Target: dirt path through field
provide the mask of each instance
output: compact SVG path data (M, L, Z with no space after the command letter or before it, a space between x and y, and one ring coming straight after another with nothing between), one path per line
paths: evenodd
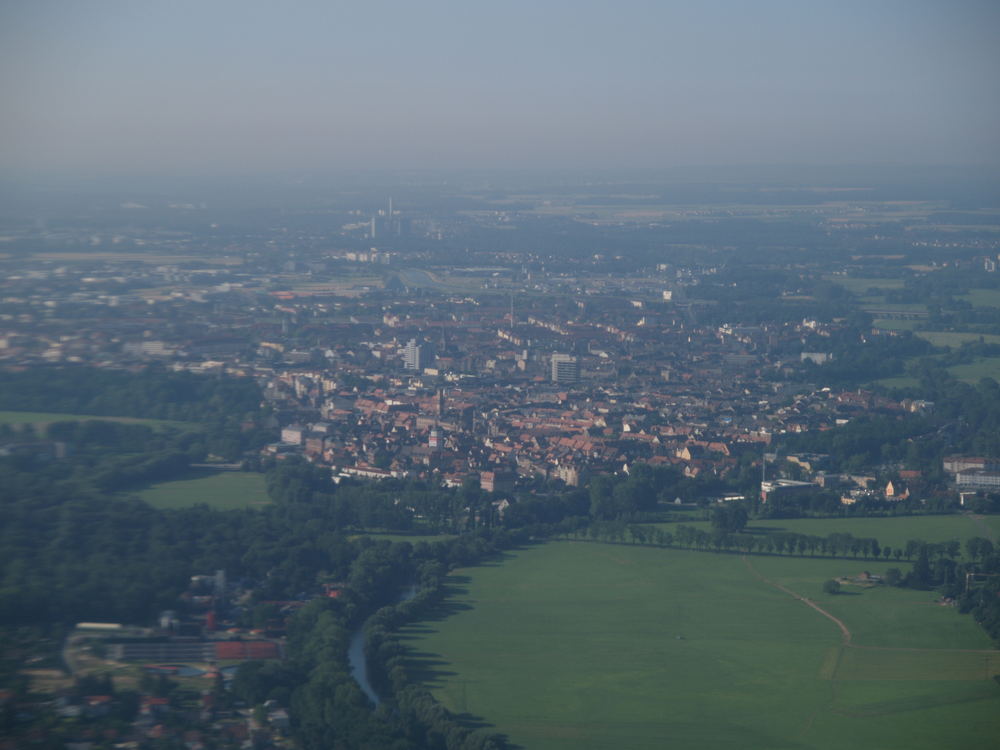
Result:
M844 622L809 599L780 584L765 577L755 569L749 559L744 555L742 560L753 575L760 580L804 603L837 624L842 634L842 645L854 649L878 651L938 653L942 652L955 653L971 653L987 655L997 655L996 649L952 649L930 648L896 647L857 645L852 642L852 634Z
M843 645L847 646L851 645L852 634L844 622L809 599L800 595L792 590L764 576L755 569L746 555L742 555L742 560L752 574L760 580L804 603L832 621L837 625L841 632Z
M836 660L830 675L831 692L829 701L824 708L818 707L806 716L802 726L795 737L801 741L811 730L815 719L821 711L833 709L837 702L838 686L836 675L845 647L850 647L852 635L845 623L813 602L788 588L766 577L755 569L747 556L742 554L741 559L753 576L763 582L804 603L832 621L837 625L841 633L841 644L837 649Z

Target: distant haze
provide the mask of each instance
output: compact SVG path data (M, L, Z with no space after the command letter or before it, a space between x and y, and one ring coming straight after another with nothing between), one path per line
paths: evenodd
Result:
M246 1L27 0L0 5L0 169L16 172L235 174L291 170L506 168L617 168L736 164L925 164L1000 165L1000 2L893 0L675 2L556 0L357 2L315 1L264 2Z

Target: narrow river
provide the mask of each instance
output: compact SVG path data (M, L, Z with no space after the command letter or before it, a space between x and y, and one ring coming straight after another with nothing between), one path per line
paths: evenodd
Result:
M362 690L373 702L377 706L382 702L369 681L367 663L365 657L365 642L364 625L353 632L350 642L348 656L348 661L352 677L357 681ZM408 601L416 595L417 589L416 585L411 585L398 597L397 603Z

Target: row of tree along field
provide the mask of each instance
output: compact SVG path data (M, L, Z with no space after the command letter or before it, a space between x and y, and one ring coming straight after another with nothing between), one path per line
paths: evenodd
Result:
M256 679L249 673L239 679L241 694L260 700L272 695L290 701L296 735L303 747L362 746L434 747L439 748L502 747L503 737L468 731L421 686L409 684L400 669L398 646L373 627L371 653L376 676L383 670L383 691L388 684L390 701L374 712L350 675L346 655L350 632L381 605L394 601L402 587L417 581L423 589L435 590L447 569L472 564L529 539L570 531L586 522L584 517L559 517L568 506L561 500L537 499L539 515L546 504L556 523L504 529L487 527L447 542L409 544L348 538L315 512L323 495L307 490L293 503L283 503L268 512L222 513L200 508L187 512L158 512L134 503L81 507L70 503L69 515L47 509L55 524L38 530L43 536L55 532L59 543L42 551L65 559L66 543L78 570L92 566L103 580L85 590L100 597L101 588L119 579L140 587L142 577L162 571L151 587L133 591L134 613L110 609L127 620L170 603L155 597L158 591L177 591L191 573L219 567L267 581L257 589L256 598L263 599L314 589L318 577L346 582L343 598L309 603L290 623L290 660L282 666L247 665L244 670L258 670ZM432 602L434 594L422 592L411 604L397 605L373 623L387 633L408 612L415 615ZM979 570L994 569L998 563L985 545L978 545ZM56 604L74 604L59 585L46 588ZM969 604L984 626L990 598ZM29 607L20 613L77 617L73 610L40 612ZM114 557L119 552L115 574L97 562L101 555ZM80 619L107 618L100 601ZM40 565L37 575L57 577L58 571ZM32 523L21 517L15 526L23 531ZM691 531L691 546L698 548L697 529ZM295 472L285 470L279 475L292 482ZM144 546L151 546L148 557L137 553ZM4 613L19 612L19 608L3 606ZM935 556L948 560L947 550ZM841 539L846 550L851 540Z
M710 530L679 524L671 531L665 528L642 524L628 524L624 522L595 522L571 533L568 538L714 551L805 556L847 557L876 560L914 560L924 549L933 558L955 560L961 553L962 544L956 539L933 544L922 540L908 540L904 547L881 546L876 538L860 538L847 533L832 533L824 536L782 531L735 532L718 528ZM988 539L977 536L965 540L966 555L974 563L993 554L993 543Z
M174 469L169 456L178 455L189 461L208 452L213 433L232 441L237 455L245 448L243 430L224 414L233 404L220 395L218 433L158 432L139 426L54 425L55 433L75 448L77 458L40 465L17 455L0 461L0 625L42 625L89 620L147 623L159 610L173 607L192 575L223 568L233 577L253 582L253 604L315 594L324 580L343 583L342 597L309 602L289 622L289 660L283 665L244 665L234 688L251 703L275 696L290 704L295 738L303 748L356 747L433 748L443 750L504 747L504 737L469 730L402 672L400 645L392 633L404 621L425 615L442 596L442 581L449 570L486 560L504 549L557 535L597 541L681 547L709 552L834 556L911 562L904 583L955 595L994 639L1000 638L1000 575L1000 558L988 540L935 544L915 540L902 546L881 545L871 537L742 532L753 509L736 505L710 512L711 531L682 524L666 529L633 522L659 516L656 505L666 491L700 496L708 485L689 482L671 471L635 466L630 476L598 478L586 489L549 489L548 494L519 496L503 518L489 513L492 498L472 485L453 490L411 483L333 485L326 470L291 460L266 469L273 505L259 510L220 512L204 506L164 512L125 498L107 496L107 490L149 480ZM351 676L347 660L349 634L371 616L369 653L375 677L388 701L375 712ZM441 542L396 543L355 536L359 527L409 528L418 514L436 528L467 533ZM416 582L420 590L412 602L394 604L401 589ZM141 416L186 417L184 410L157 415L138 408L138 394L129 409ZM166 400L172 391L136 389L135 393ZM67 398L65 407L80 412L92 407ZM963 591L967 573L986 578Z
M876 538L859 538L847 533L834 533L822 536L780 531L759 533L734 532L719 528L709 531L681 524L672 531L648 525L619 522L596 522L566 534L561 538L606 543L670 547L718 553L781 555L805 557L826 556L888 562L904 560L913 564L905 575L897 568L890 568L885 577L885 583L921 589L937 589L945 596L957 600L961 612L970 613L994 640L1000 641L1000 553L990 539L972 536L964 541L964 558L960 559L963 545L957 540L935 543L917 539L910 540L902 547L881 546ZM969 586L969 580L980 581L976 586Z

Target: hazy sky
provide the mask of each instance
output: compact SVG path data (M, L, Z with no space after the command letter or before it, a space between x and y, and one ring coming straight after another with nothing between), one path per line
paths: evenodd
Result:
M955 163L1000 165L1000 2L961 0L693 0L689 2L554 0L257 1L251 0L0 0L0 169L158 173L222 173L309 169L503 167L664 167L697 164Z

